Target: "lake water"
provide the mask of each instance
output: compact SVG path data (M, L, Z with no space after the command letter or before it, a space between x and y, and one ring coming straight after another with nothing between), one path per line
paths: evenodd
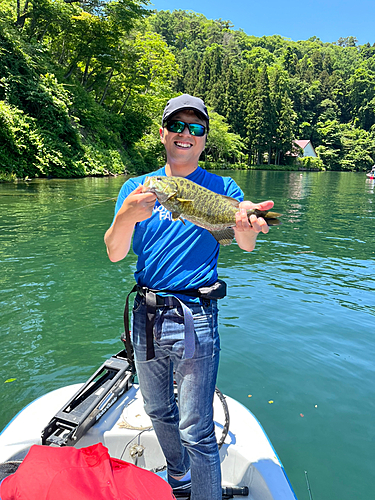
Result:
M231 174L251 201L274 200L276 210L283 213L283 225L271 228L269 234L260 236L254 253L245 253L235 244L221 249L219 274L228 284L229 295L221 301L220 324L222 351L218 388L251 409L263 425L285 468L299 500L309 500L305 470L308 474L313 500L369 500L375 496L374 452L375 438L375 283L375 205L374 182L365 179L364 174L329 172L294 172L239 171ZM122 262L114 264L106 256L103 236L113 217L114 203L124 177L69 180L41 180L0 185L0 332L2 347L0 429L28 403L42 394L62 386L85 381L102 362L122 348L119 337L123 330L122 317L125 295L132 285L136 257L130 255Z

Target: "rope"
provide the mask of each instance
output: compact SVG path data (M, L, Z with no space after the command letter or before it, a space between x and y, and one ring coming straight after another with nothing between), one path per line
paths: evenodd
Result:
M224 442L229 431L230 419L228 406L225 397L220 390L216 387L215 388L215 393L218 397L223 407L224 412L225 420L223 427L222 434L219 440L218 441L218 447L220 451L220 449L224 443ZM174 383L174 391L176 400L177 402L177 385L178 384Z
M229 430L230 419L228 407L226 400L224 396L218 388L216 386L215 391L216 395L218 396L222 404L224 412L225 418L225 420L220 440L218 442L218 447L220 451L220 449L224 443L224 442Z

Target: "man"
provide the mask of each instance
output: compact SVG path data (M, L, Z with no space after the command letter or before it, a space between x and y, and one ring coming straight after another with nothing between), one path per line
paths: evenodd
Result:
M120 261L129 251L133 234L133 250L139 256L135 276L139 290L134 302L132 336L136 367L146 411L150 417L167 462L169 484L177 491L191 490L191 500L218 500L222 498L219 453L215 437L212 406L218 368L220 344L218 335L217 300L200 295L197 290L202 287L208 287L217 282L217 265L219 245L209 232L189 222L173 221L170 213L158 203L154 194L141 191L146 175L129 180L123 185L117 201L114 221L104 236L110 261ZM265 211L273 207L273 201L268 201L255 205L249 201L243 201L243 193L233 180L209 173L198 166L198 160L205 147L209 125L209 117L206 107L201 99L188 95L183 95L169 100L164 111L160 136L166 151L167 161L165 167L148 175L185 177L218 193L237 198L241 203L236 218L235 236L238 244L244 251L253 251L258 233L268 233L268 227L264 219L251 215L249 224L246 210L255 207ZM174 379L178 388L178 409L173 390ZM193 323L192 337L190 330L190 318Z

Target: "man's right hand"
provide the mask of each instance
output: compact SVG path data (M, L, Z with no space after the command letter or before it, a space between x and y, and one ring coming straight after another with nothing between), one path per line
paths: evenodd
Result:
M144 193L142 191L143 186L141 184L127 196L117 214L113 223L106 233L104 238L108 255L111 261L116 262L123 259L129 251L134 228L136 223L148 219L152 214L156 199L156 195L150 192Z
M125 213L127 214L127 218L131 219L134 224L141 221L145 220L151 216L155 203L156 199L156 195L150 192L142 193L143 186L139 185L135 190L130 193L124 201L118 213L118 215Z

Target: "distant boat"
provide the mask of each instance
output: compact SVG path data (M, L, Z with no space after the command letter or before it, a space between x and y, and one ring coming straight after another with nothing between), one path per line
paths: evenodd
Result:
M10 422L0 434L0 463L22 460L33 444L84 447L100 442L108 448L111 455L152 471L159 471L165 468L165 460L150 421L143 408L143 401L137 384L133 383L132 373L122 351L106 361L98 371L84 384L63 387L41 397L27 406ZM223 498L250 498L254 500L297 500L281 463L262 426L250 411L234 399L223 395L217 390L214 403L216 431L219 445L223 479Z
M375 179L375 165L374 165L371 170L370 172L366 173L366 177L369 179Z

